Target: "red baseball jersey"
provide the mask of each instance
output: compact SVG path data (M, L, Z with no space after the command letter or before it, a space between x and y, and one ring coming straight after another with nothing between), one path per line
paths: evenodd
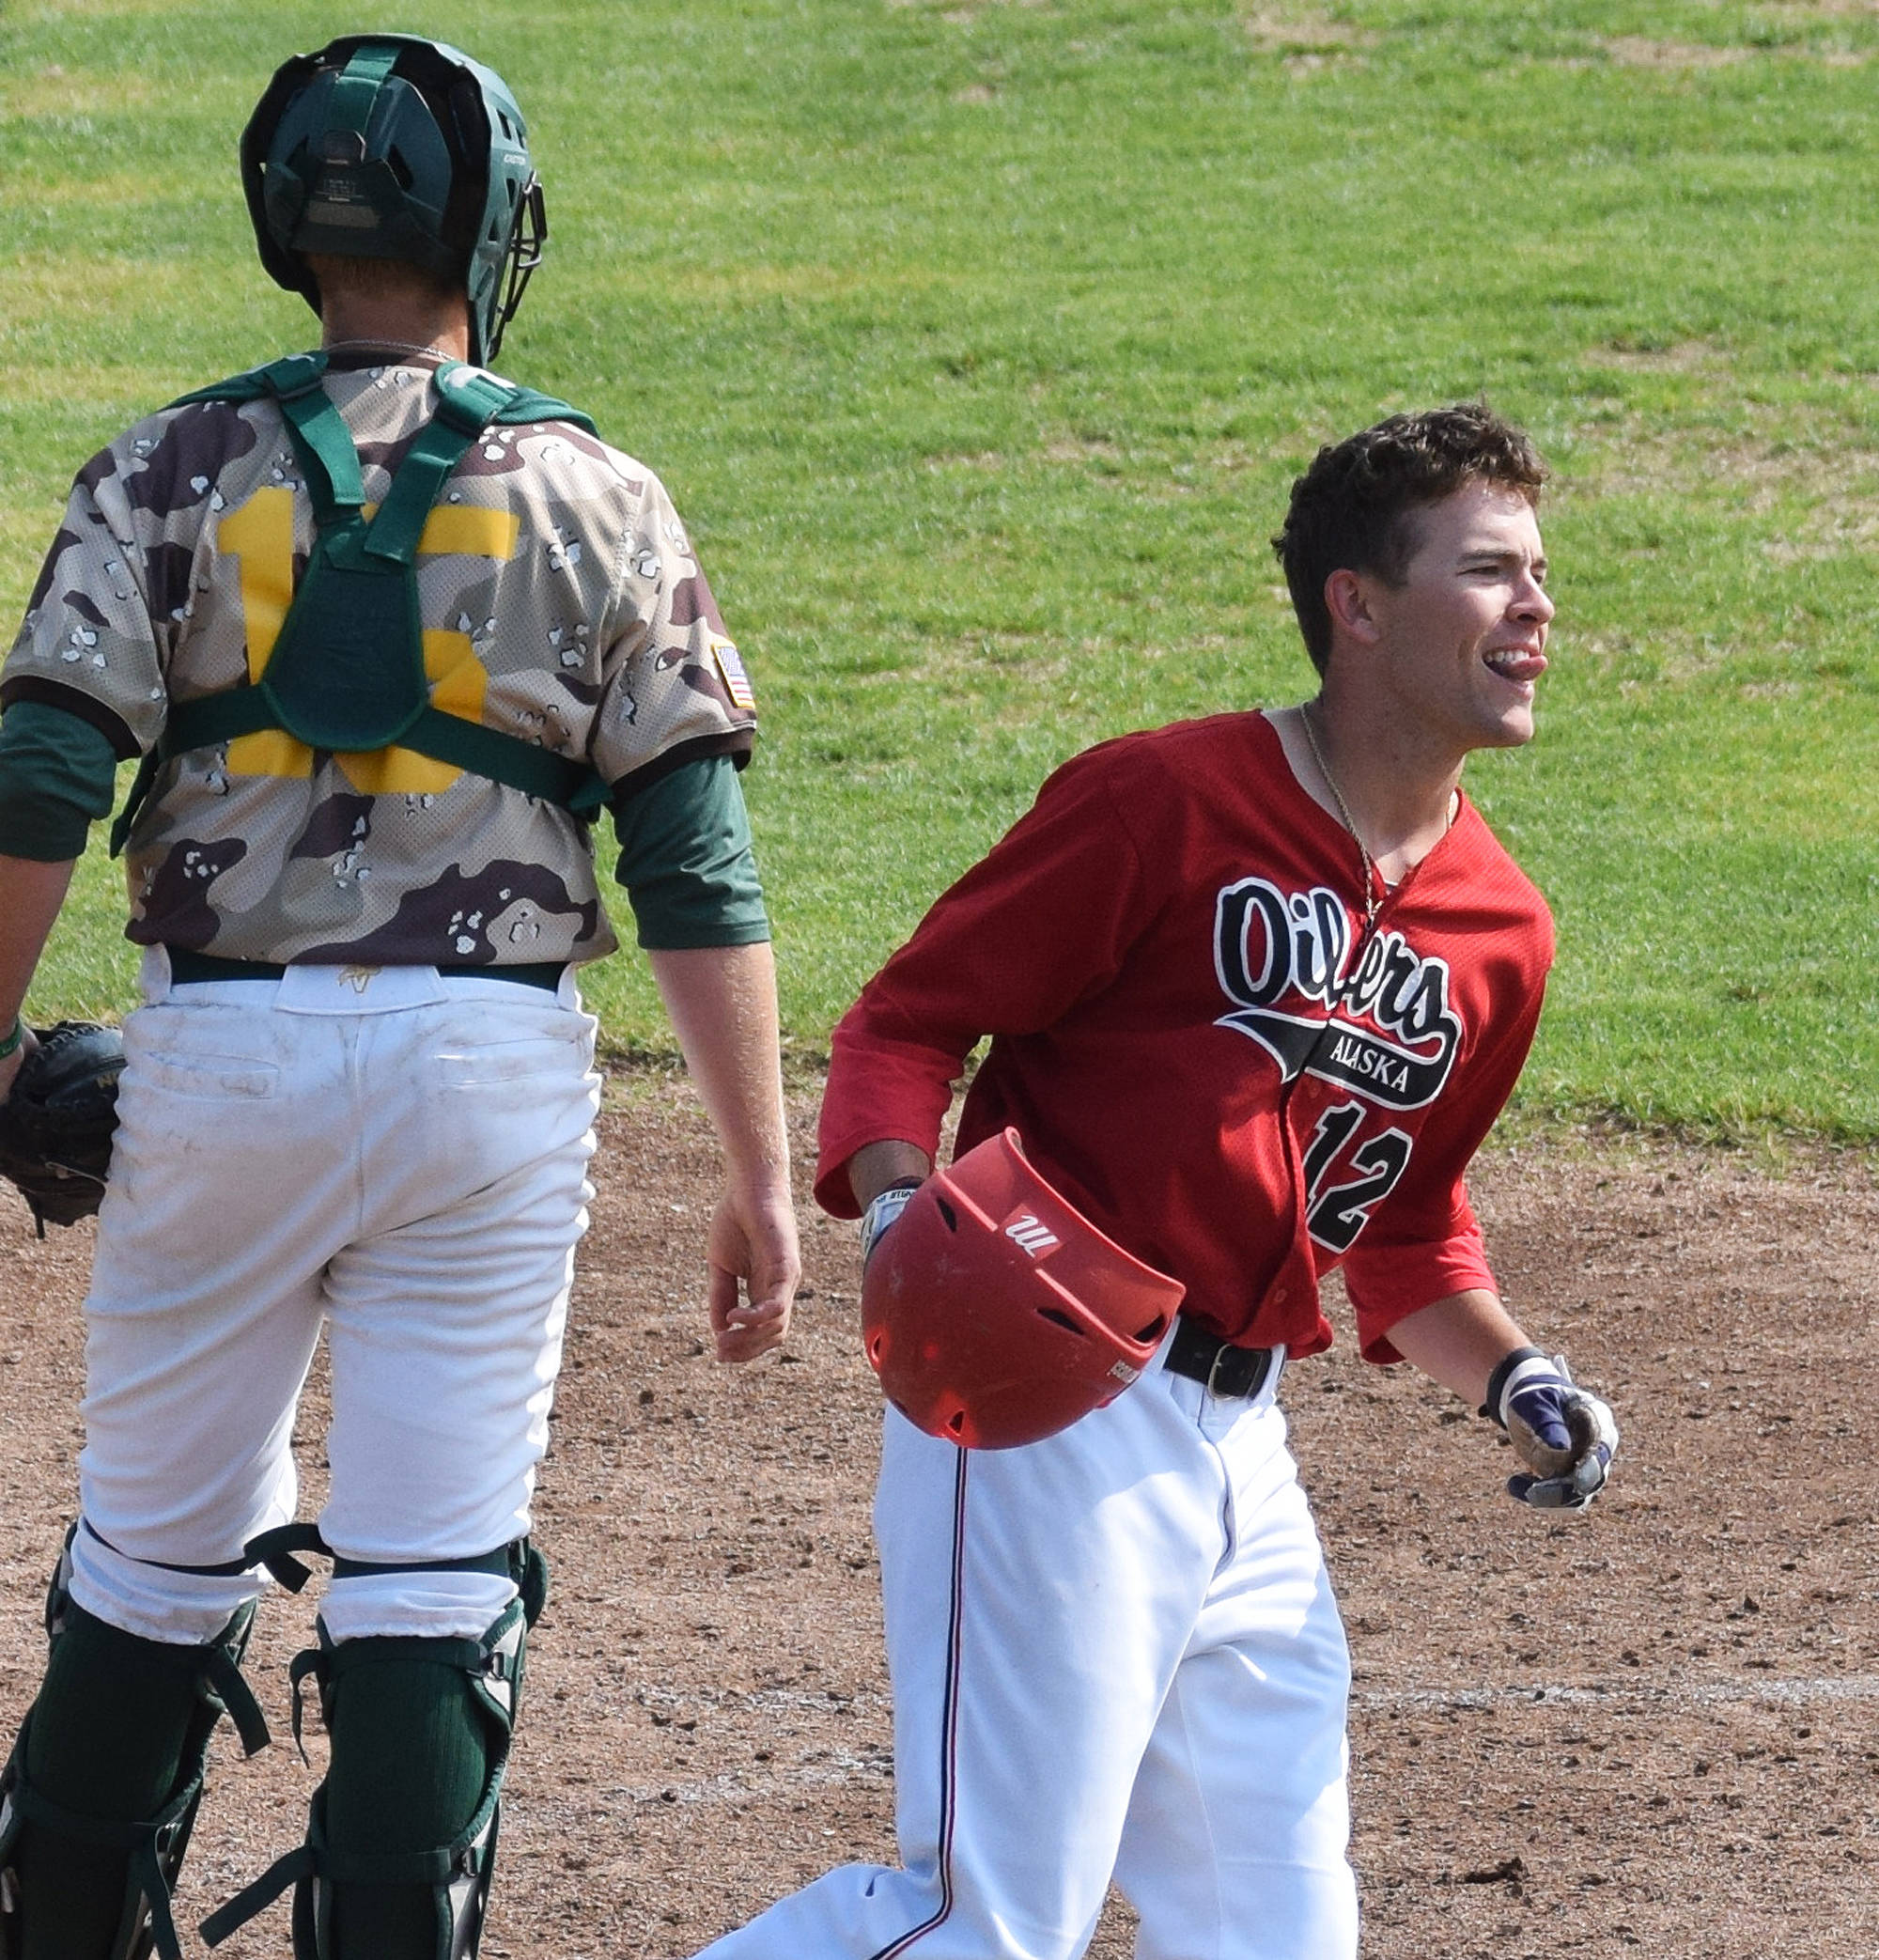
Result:
M1464 798L1447 835L1384 899L1368 932L1356 841L1299 786L1266 717L1247 711L1127 736L1079 754L1048 780L1031 812L939 901L837 1027L822 1114L816 1197L836 1217L857 1215L846 1164L864 1143L899 1138L935 1154L954 1083L981 1038L992 1038L961 1112L959 1150L1012 1125L1039 1171L1110 1237L1187 1285L1184 1312L1226 1339L1308 1354L1330 1345L1317 1281L1342 1265L1368 1358L1399 1360L1387 1330L1404 1316L1464 1288L1495 1285L1466 1187L1466 1169L1518 1079L1537 1021L1554 940L1546 905Z

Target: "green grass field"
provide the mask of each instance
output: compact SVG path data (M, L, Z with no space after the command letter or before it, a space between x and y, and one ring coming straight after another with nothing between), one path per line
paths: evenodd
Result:
M810 1054L867 973L1067 753L1103 735L1201 711L1297 699L1310 680L1265 542L1312 448L1394 408L1482 394L1534 429L1560 476L1545 518L1561 612L1539 743L1471 765L1468 786L1556 906L1561 957L1523 1105L1735 1134L1786 1127L1857 1140L1879 1135L1879 691L1872 548L1879 522L1879 15L1832 0L1168 6L1165 0L659 0L418 5L395 24L457 40L505 72L532 117L555 241L503 361L516 377L571 397L672 486L761 692L767 735L747 783L778 930L788 1028ZM312 319L255 264L234 174L235 135L276 59L361 23L350 8L11 0L0 11L0 612L16 618L75 464L125 421L181 389L312 338ZM127 1003L115 871L94 851L33 1008ZM621 1047L670 1046L640 963L617 958L591 987Z

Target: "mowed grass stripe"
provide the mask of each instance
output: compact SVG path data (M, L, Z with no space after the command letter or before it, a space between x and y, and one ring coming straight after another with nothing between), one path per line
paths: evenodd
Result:
M1077 746L1132 725L1301 695L1311 682L1265 543L1312 448L1393 408L1483 393L1533 428L1560 472L1546 523L1561 612L1539 743L1471 765L1469 786L1557 906L1561 958L1523 1101L1531 1112L1600 1113L1730 1134L1789 1127L1856 1141L1879 1134L1879 1026L1867 1005L1879 900L1872 539L1879 527L1873 86L1879 17L1826 5L1212 5L661 1L634 7L416 7L409 18L501 67L534 117L556 237L505 365L580 403L672 485L760 689L767 735L749 778L796 1049L813 1056L862 979ZM327 7L36 5L0 15L0 122L16 225L0 264L0 601L18 614L74 464L136 409L310 336L311 319L255 267L233 175L234 135L275 60L346 25ZM113 874L90 862L34 1010L124 1005L130 988ZM616 1048L665 1051L671 1039L637 961L602 967L589 984Z

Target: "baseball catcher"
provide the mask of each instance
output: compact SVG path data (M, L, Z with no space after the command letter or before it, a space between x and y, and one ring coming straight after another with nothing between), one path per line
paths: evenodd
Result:
M894 1702L899 1867L841 1866L710 1948L708 1960L1071 1959L1086 1950L1112 1879L1140 1913L1139 1952L1240 1960L1353 1960L1359 1916L1347 1853L1347 1648L1311 1510L1287 1448L1281 1383L1333 1338L1318 1286L1341 1268L1366 1358L1414 1363L1503 1426L1522 1467L1509 1493L1550 1516L1583 1511L1606 1483L1618 1442L1611 1412L1503 1307L1465 1184L1469 1161L1515 1083L1535 1028L1554 941L1548 910L1460 790L1469 753L1530 740L1552 611L1536 507L1545 472L1527 438L1477 404L1395 417L1323 451L1296 485L1279 550L1321 690L1302 707L1227 713L1110 741L1065 763L1010 832L940 899L837 1027L822 1113L816 1196L836 1216L863 1218L865 1336L889 1398L876 1513ZM933 1168L951 1087L986 1034L950 1167Z
M251 1750L267 1736L240 1669L268 1571L297 1585L306 1551L331 1557L333 1577L293 1682L324 1720L331 1750L304 1837L203 1927L215 1942L289 1890L297 1960L466 1960L480 1941L529 1637L548 1583L530 1521L586 1201L598 1084L577 968L613 950L590 829L606 813L640 936L725 1150L727 1179L709 1241L708 1313L721 1360L749 1361L784 1338L797 1278L767 918L738 776L753 745L752 687L677 513L655 473L603 442L582 412L490 371L547 239L545 204L518 101L499 75L442 42L385 33L347 36L278 70L241 138L241 175L263 267L318 315L319 343L200 389L135 426L83 467L0 685L0 1160L44 1225L101 1207L86 1315L86 1432L74 1524L50 1589L48 1668L0 1778L0 1960L180 1960L169 1898L202 1798L210 1734L226 1712ZM36 1042L16 1020L92 821L110 813L118 762L141 764L113 836L129 867L143 994L122 1034L61 1026ZM332 1357L331 1495L318 1521L299 1518L291 1439L301 1382L322 1337Z
M117 1080L125 1063L122 1040L116 1031L94 1022L67 1020L30 1035L20 1022L0 1051L25 1050L8 1095L0 1105L0 1174L16 1186L33 1212L39 1237L44 1238L46 1221L68 1226L99 1210L106 1182L116 1119Z

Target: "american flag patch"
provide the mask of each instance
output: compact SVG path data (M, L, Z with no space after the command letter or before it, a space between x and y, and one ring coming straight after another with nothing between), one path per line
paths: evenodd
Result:
M710 643L710 650L731 701L739 709L753 710L755 706L754 694L746 670L736 646L730 640L714 636Z

